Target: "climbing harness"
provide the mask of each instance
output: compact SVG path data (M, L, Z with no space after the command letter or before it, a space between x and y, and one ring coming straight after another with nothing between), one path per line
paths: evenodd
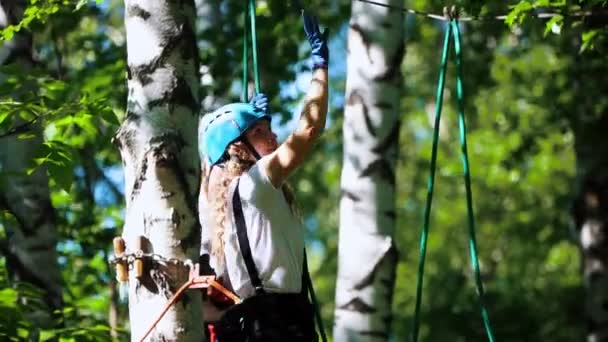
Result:
M427 187L427 198L420 241L420 255L418 269L415 312L412 333L412 341L417 342L418 338L423 278L431 207L433 195L439 133L443 94L448 56L450 48L450 37L453 36L457 74L456 90L457 96L459 129L466 194L468 217L469 245L470 254L477 292L481 308L481 313L486 333L490 342L494 341L487 310L484 301L484 290L480 274L475 229L471 186L466 137L466 130L464 114L464 96L462 70L462 59L460 35L457 14L453 8L449 14L445 8L443 13L450 18L446 28L436 98L436 108L430 169Z
M314 305L307 300L309 294L312 302L316 302L307 266L306 250L304 250L302 281L302 289L300 293L271 293L264 290L251 250L239 190L239 182L238 180L232 197L232 201L238 245L246 267L251 284L255 291L255 295L247 298L241 303L230 308L215 326L217 333L230 341L239 341L245 338L249 338L253 341L277 340L291 337L294 341L309 341L314 335L314 321L319 318L315 312ZM323 342L327 341L322 325L319 328L321 336Z

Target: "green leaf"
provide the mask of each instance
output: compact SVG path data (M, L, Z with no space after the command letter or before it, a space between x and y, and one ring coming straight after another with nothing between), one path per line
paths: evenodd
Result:
M17 302L18 295L17 291L11 288L8 288L0 290L0 305L7 306L9 307L15 305L16 300Z
M556 34L560 34L561 30L561 27L563 24L564 17L561 15L557 15L548 20L545 26L545 29L543 34L546 36L549 32L553 32ZM555 33L555 27L558 27L559 31Z
M11 112L7 111L3 112L1 112L0 115L0 125L2 125L6 119L10 116Z
M112 108L108 107L107 107L100 111L100 114L103 120L112 125L114 125L118 126L120 123Z
M88 0L79 0L77 4L75 6L74 12L78 11L79 10L88 3Z
M510 7L511 9L505 21L510 28L516 23L521 24L526 17L529 11L530 11L534 8L532 4L526 1L522 1Z
M67 192L69 192L72 185L74 177L73 172L73 165L63 165L55 163L46 163L50 178L54 180L59 187Z
M593 49L594 47L594 40L598 37L599 31L600 30L591 30L582 33L582 41L583 43L580 49L581 52L585 51L589 49Z
M7 41L11 40L13 37L16 31L14 24L9 26L1 30L2 38L2 40Z

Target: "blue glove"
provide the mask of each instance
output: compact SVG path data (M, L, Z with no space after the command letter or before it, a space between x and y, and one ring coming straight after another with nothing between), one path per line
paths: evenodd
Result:
M256 93L252 98L249 103L253 106L255 111L257 112L261 112L267 114L268 112L268 100L267 96L263 93Z
M329 53L327 44L328 30L326 29L321 34L317 19L314 15L310 15L304 12L303 17L304 29L312 50L313 68L327 68L329 61Z

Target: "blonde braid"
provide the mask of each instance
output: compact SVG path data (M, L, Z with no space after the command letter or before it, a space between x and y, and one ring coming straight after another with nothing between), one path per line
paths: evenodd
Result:
M239 176L253 165L253 161L249 160L247 152L241 149L235 148L232 144L228 149L228 154L231 158L224 164L224 171L221 178L219 188L213 194L209 194L213 205L213 209L215 218L215 227L211 245L213 250L211 252L219 265L224 265L225 261L224 248L224 234L227 222L226 214L229 201L228 194L228 188L234 178Z
M244 149L238 147L237 149L234 144L229 146L228 151L229 159L224 165L224 171L222 174L218 189L208 194L210 203L211 203L215 220L214 229L211 244L211 253L218 265L223 266L225 262L224 247L224 234L227 222L227 207L231 200L228 196L228 189L233 179L239 176L245 172L255 163L251 158L250 154ZM290 185L285 182L281 188L292 213L299 219L301 218L295 198L294 192Z

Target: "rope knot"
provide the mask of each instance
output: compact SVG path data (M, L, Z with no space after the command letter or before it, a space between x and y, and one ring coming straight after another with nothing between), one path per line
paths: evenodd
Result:
M458 8L454 5L450 6L452 7L444 6L443 9L443 14L447 21L448 20L458 20L459 18L459 13Z

